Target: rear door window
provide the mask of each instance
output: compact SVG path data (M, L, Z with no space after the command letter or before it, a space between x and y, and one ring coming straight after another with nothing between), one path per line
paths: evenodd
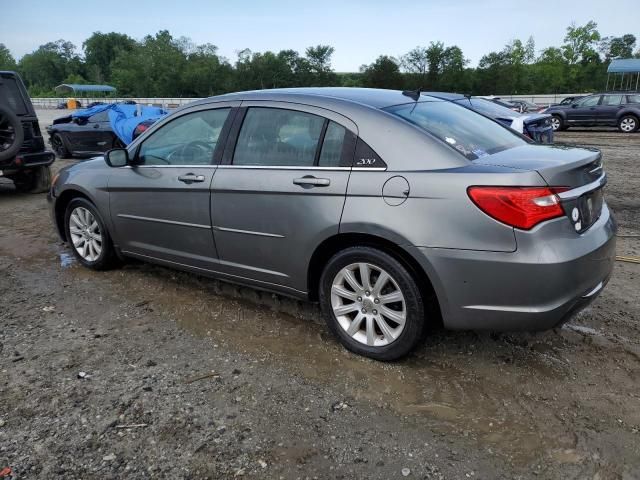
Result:
M601 104L605 106L616 106L620 105L621 101L622 101L623 95L605 95L604 94L603 99Z
M398 116L419 127L445 143L471 161L501 151L527 144L521 137L511 130L473 111L452 102L444 101L430 101L425 102L405 104L387 108L389 112Z
M105 110L105 111L97 113L89 117L88 121L92 123L107 122L109 121L109 118L108 111Z
M233 159L233 165L278 166L288 166L309 167L315 164L317 150L325 122L325 118L312 114L299 111L274 108L253 107L248 109L238 136ZM332 140L325 151L324 162L329 163L335 161L336 142ZM333 140L339 140L340 133L338 129L334 129L331 133Z

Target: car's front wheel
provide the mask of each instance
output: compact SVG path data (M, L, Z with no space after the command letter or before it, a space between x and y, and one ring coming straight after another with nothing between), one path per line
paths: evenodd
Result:
M70 157L70 152L66 147L63 139L61 135L56 133L51 136L51 145L54 151L59 158L64 159Z
M562 118L558 115L552 115L551 122L552 127L554 131L559 131L567 129Z
M65 231L67 239L75 257L86 267L97 270L104 270L115 266L118 260L108 231L102 218L95 205L85 198L74 198L67 207L65 217Z
M422 337L425 321L425 309L421 293L411 273L397 260L383 251L368 247L351 247L335 254L329 261L321 277L319 299L328 327L346 348L354 352L377 360L388 361L398 359L411 351Z
M619 119L618 125L619 131L626 133L631 133L637 130L639 125L638 119L632 115L625 115Z

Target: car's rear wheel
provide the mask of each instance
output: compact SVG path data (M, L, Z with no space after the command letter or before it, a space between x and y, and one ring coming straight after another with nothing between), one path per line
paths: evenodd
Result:
M70 157L70 152L66 147L63 139L61 135L56 133L51 136L51 145L54 151L59 158L64 159Z
M88 200L84 198L74 198L67 207L65 217L65 231L67 239L75 257L86 267L97 270L104 270L117 265L117 257L109 233L103 220L96 207Z
M10 110L0 106L0 161L8 160L16 155L19 151L22 145L24 138L24 131L19 118Z
M567 127L564 124L563 118L558 115L552 115L551 122L552 127L554 131L557 131L566 130Z
M329 261L321 277L319 299L328 327L346 348L356 353L378 360L388 361L397 359L410 352L421 338L425 323L424 304L418 285L408 270L393 257L382 251L368 247L351 247L336 254Z
M618 123L618 127L621 132L627 133L631 133L637 130L639 125L638 118L632 115L626 115L621 117Z

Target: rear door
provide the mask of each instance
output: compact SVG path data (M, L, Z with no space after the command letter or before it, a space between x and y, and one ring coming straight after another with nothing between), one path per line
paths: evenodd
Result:
M572 105L567 110L567 121L569 125L588 125L597 123L597 109L601 96L597 95L586 97L585 98Z
M623 94L610 94L608 95L603 95L600 105L597 109L597 113L598 123L601 124L616 125L619 111L624 107L623 103L625 103Z
M306 273L311 254L323 239L338 233L355 146L356 125L341 115L320 108L280 102L244 102L233 128L235 140L228 148L213 180L211 212L215 239L221 262L221 268L228 274L252 279L261 283L283 285L297 291L306 291Z
M115 235L123 251L137 255L207 270L216 269L217 255L211 228L210 205L210 186L216 167L215 162L221 155L228 130L232 108L240 102L226 102L213 108L209 105L190 110L162 124L141 142L135 154L136 166L113 169L108 184L112 222L115 226Z

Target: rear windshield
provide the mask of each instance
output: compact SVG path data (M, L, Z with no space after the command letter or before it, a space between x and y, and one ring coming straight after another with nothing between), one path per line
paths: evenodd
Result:
M495 153L526 144L527 143L514 132L487 118L457 104L446 101L431 101L417 103L405 104L387 108L386 110L416 125L444 142L470 160L474 160Z
M520 114L508 108L496 103L495 102L480 98L473 98L469 99L465 98L463 99L456 100L456 103L476 111L484 114L493 118L514 118L520 116Z
M8 108L16 114L19 115L24 115L28 114L28 110L15 78L11 76L0 75L0 105Z

